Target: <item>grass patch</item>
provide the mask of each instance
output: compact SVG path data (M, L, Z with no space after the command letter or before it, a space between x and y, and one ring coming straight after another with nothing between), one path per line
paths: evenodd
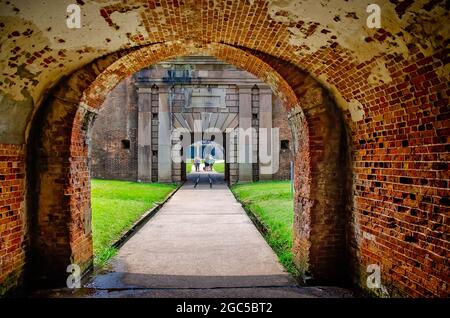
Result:
M224 173L225 169L225 163L223 162L217 162L219 163L214 163L213 168L217 173Z
M298 278L299 273L293 261L292 247L293 237L293 199L291 195L290 181L265 181L251 183L239 184L232 186L231 189L235 196L243 205L246 210L251 212L265 228L267 231L265 237L268 243L278 256L279 260L289 273Z
M94 264L97 266L103 266L110 258L116 254L116 249L110 246L139 219L143 213L164 200L168 195L172 191L178 186L174 184L142 183L113 180L105 180L93 179L91 183L92 222L94 257Z

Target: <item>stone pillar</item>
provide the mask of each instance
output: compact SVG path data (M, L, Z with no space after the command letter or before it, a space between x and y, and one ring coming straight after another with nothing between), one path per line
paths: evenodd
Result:
M156 85L152 85L152 128L151 126L152 133L151 150L152 148L152 182L158 182L158 149L159 139L158 135L159 127L159 89Z
M259 180L272 180L272 174L271 163L275 163L274 161L277 161L277 154L273 153L274 149L273 144L271 131L272 125L272 90L269 87L265 88L259 88L259 145L258 149L260 153L259 160L260 160L259 165ZM270 163L266 162L269 160L272 162ZM262 136L263 133L266 136Z
M172 171L171 148L172 143L171 140L171 116L169 106L169 87L159 87L159 127L158 132L159 136L158 159L158 182L172 182Z
M151 89L147 88L139 88L138 93L138 180L145 182L151 182L152 180L151 176L152 166L152 155L151 142L152 138L151 123L152 119L151 106Z
M252 168L253 154L252 135L249 129L252 127L251 123L252 119L251 94L251 87L239 87L239 129L238 146L239 180L241 182L251 182L253 179L253 170ZM242 133L243 131L247 132L246 137Z

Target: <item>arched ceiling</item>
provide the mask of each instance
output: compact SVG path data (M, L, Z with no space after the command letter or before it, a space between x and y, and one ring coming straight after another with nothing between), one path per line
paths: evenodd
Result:
M214 57L226 63L234 65L250 73L269 85L273 92L282 100L287 110L298 103L298 99L293 89L287 81L272 67L260 58L242 49L237 48L228 45L216 43L206 44L202 47L194 47L197 45L189 41L183 42L175 41L154 44L131 51L118 58L105 69L96 78L84 91L80 102L83 106L93 110L100 107L109 92L122 80L127 76L139 71L143 67L157 63L180 56L195 55L205 55ZM303 79L307 77L307 73L297 70L296 78ZM78 80L72 86L79 87Z
M382 57L393 54L407 57L409 46L414 43L425 56L433 53L434 48L448 45L449 32L448 19L448 1L414 0L377 1L381 8L382 29L370 29L365 25L368 14L365 7L375 1L353 0L191 0L133 0L123 1L101 0L62 0L54 1L32 0L0 0L0 135L5 124L1 118L12 114L23 119L17 125L26 125L35 107L40 104L45 92L63 77L98 57L123 49L156 43L177 42L201 47L210 43L222 43L263 52L286 60L308 71L332 91L339 93L330 79L329 70L339 66L329 60L343 58L352 68L374 62L373 73L365 80L379 82L389 82L390 76ZM70 29L66 26L67 6L75 2L81 7L81 29Z

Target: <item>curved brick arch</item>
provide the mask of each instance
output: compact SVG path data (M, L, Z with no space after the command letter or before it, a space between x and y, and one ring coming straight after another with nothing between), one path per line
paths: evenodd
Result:
M33 223L35 207L58 208L61 201L76 207L78 202L68 199L73 189L61 186L54 194L48 193L44 203L34 201L36 189L27 185L66 184L57 174L78 170L69 166L68 141L60 136L70 134L64 120L72 121L77 114L66 112L81 99L80 89L93 80L110 64L140 46L194 39L200 48L209 43L222 43L255 53L262 52L278 59L278 66L273 66L290 85L297 96L304 96L294 83L288 65L304 69L333 93L320 95L328 102L331 96L342 111L350 137L353 186L348 196L351 212L347 223L348 247L354 257L351 263L354 283L366 289L367 265L380 265L382 288L368 291L382 296L449 297L449 252L450 156L450 107L448 8L445 1L378 1L383 11L382 28L365 28L367 2L356 0L317 1L309 0L208 1L125 1L83 1L83 27L75 32L67 32L60 23L67 4L63 1L42 2L16 1L2 7L1 35L4 71L0 75L0 264L0 295L21 283L24 267L31 259L24 254L32 243L27 222ZM39 141L47 152L41 154L39 149L27 149L27 128L46 90L76 69L86 67L65 86L67 94L61 92L54 97L55 111L41 109L35 118L44 118L40 124L32 127L29 141L38 144L36 132L46 134L46 142ZM305 113L291 111L291 126L306 135L299 134L298 145L308 140L311 152L320 158L322 149L316 144L315 126L326 119L319 116L317 123ZM303 237L319 236L306 223L296 235L296 245L308 252L298 259L299 264L317 254ZM56 232L44 225L39 230L66 251L70 251L69 231ZM297 205L306 211L316 203L306 189L324 189L321 184L304 187L298 184L299 194ZM322 162L310 156L296 162L298 171ZM38 217L49 224L65 224L67 220L50 213ZM40 163L48 173L42 175L42 181L36 179L32 170ZM89 242L79 239L75 250L89 251ZM112 57L108 55L121 48L131 48ZM82 156L83 143L72 148ZM309 119L308 129L298 129ZM26 151L40 156L26 158ZM26 203L26 195L31 197L29 209ZM106 57L86 66L101 55ZM308 104L306 95L299 103ZM64 160L63 169L58 160Z
M78 263L83 271L89 270L92 260L92 240L88 224L90 219L89 138L90 130L96 113L106 96L122 79L144 67L173 57L196 53L211 55L249 71L270 85L275 93L281 98L288 114L295 142L296 167L295 234L294 250L297 263L305 278L321 282L341 282L345 273L345 247L345 195L341 194L346 188L346 175L333 173L338 167L332 164L326 164L331 170L320 171L328 161L347 167L347 158L342 157L342 152L346 150L344 125L336 107L323 88L303 71L286 62L262 53L220 44L211 44L204 48L177 43L152 45L131 51L117 53L98 60L76 72L51 95L36 117L34 126L30 134L30 181L30 200L37 227L34 233L34 261L31 268L35 277L40 277L49 282L63 282L66 276L65 268L71 263ZM326 257L321 256L324 249L330 250Z

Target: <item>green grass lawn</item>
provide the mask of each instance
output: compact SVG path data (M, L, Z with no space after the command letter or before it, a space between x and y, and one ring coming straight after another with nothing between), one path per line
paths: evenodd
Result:
M94 256L94 264L98 266L102 266L116 253L116 249L111 247L114 242L139 219L142 214L156 204L163 201L171 191L175 189L177 185L171 184L147 183L142 183L112 180L104 180L95 179L91 180L92 223Z
M219 173L224 173L225 169L225 163L223 162L216 162L213 166L214 170ZM189 160L190 161L186 162L186 173L188 174L191 172L192 166L193 165L191 161ZM204 160L202 160L202 163L204 163Z
M264 182L258 182L233 185L231 189L240 202L241 202L246 210L251 212L263 225L267 229L266 240L276 253L280 261L288 272L298 277L298 272L293 262L292 246L293 236L293 201L290 190L290 181L266 181Z

